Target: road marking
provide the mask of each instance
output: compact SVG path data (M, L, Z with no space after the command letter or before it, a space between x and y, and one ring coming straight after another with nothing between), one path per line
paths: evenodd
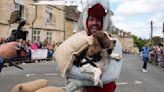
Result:
M37 74L26 74L26 77L32 76Z
M45 73L47 74L43 74L46 75L51 76L55 76L59 74L57 73ZM27 77L33 76L38 74L26 74L26 78Z
M64 86L62 87L58 87L62 89L63 89L67 88Z
M144 84L140 81L137 80L133 83L136 84Z
M43 75L54 75L54 76L59 74L57 73L47 73Z
M123 83L116 83L116 85L127 85L129 83L125 82L121 82Z

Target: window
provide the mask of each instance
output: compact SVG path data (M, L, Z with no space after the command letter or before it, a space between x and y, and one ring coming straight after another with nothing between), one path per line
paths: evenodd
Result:
M52 24L53 16L52 12L53 8L49 6L47 6L46 9L46 22Z
M20 12L21 19L22 18L24 18L24 6L20 4L15 3L14 8L14 10L19 10Z
M46 35L47 36L46 39L49 40L47 41L51 43L52 39L52 32L47 32Z
M33 40L36 41L40 41L40 31L36 31L36 29L33 33Z
M77 22L73 22L73 33L76 33L77 31L77 25L78 27Z

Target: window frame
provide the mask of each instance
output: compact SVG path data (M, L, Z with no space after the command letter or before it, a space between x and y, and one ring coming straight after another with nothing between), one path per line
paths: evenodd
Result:
M52 32L48 31L46 31L46 39L49 40L47 41L51 43L52 41Z
M46 23L49 24L53 24L53 7L49 6L47 6L46 9Z
M14 3L14 11L17 10L21 11L20 12L20 15L23 20L25 17L25 9L24 5L18 4L19 3Z
M40 36L41 32L37 30L34 30L33 33L33 40L36 41L40 41Z

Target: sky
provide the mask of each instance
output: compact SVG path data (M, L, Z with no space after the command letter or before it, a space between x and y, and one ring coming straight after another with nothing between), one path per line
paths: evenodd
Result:
M153 24L153 36L159 36L164 37L164 35L162 31L162 29L164 21L164 0L109 0L110 4L110 9L113 11L114 15L112 18L114 26L127 32L132 32L130 33L144 39L149 39L150 37L151 28L150 24L152 20ZM49 0L52 1L79 1L77 0ZM85 2L88 0L81 0ZM43 0L46 1L50 1L48 0ZM89 0L91 1L93 0ZM51 1L50 3L52 3ZM56 2L55 3L56 5Z
M112 19L114 24L117 28L122 29L127 32L130 32L135 35L143 39L149 39L150 37L150 30L151 32L150 25L151 20L153 23L153 36L159 36L163 37L162 26L163 28L164 16L164 0L109 0L110 2L110 7L114 14L114 16L112 16Z

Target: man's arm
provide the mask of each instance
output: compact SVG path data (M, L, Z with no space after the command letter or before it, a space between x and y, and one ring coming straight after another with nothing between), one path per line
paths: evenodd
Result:
M15 56L16 52L16 50L17 42L8 42L10 43L5 43L1 45L0 46L0 57L2 57L2 58L7 60Z
M119 78L121 70L122 62L122 57L121 59L117 61L116 59L109 59L109 61L105 68L105 70L104 74L103 74L101 79L103 83L104 84L109 83L113 81L115 81ZM117 38L116 40L116 45L113 51L112 52L112 53L116 53L120 55L121 58L122 56L122 47L120 42Z
M1 68L2 70L4 64L4 60L7 60L13 57L14 55L15 57L16 52L16 48L17 42L8 42L10 43L5 43L1 45L0 46L0 71L1 73Z
M118 61L117 61L114 59L108 59L110 60L106 66L105 69L104 73L102 77L102 81L104 85L105 84L116 80L116 78L117 80L120 74L122 62L121 63L122 59L121 59ZM80 72L80 68L77 67L73 65L69 71L67 73L67 77L73 79L77 79L82 80L83 84L86 84L83 86L91 86L94 84L91 82L86 80L90 80L93 76L92 74L88 74L82 73ZM116 46L113 51L112 53L116 53L121 55L122 58L122 49L121 44L117 38L116 41L117 39Z

